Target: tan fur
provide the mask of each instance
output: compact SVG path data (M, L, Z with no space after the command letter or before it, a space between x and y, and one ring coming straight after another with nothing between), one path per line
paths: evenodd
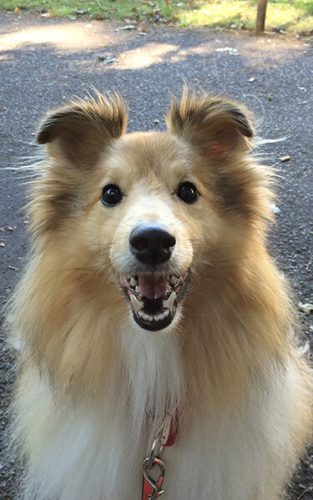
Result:
M233 420L237 414L249 420L249 412L258 412L263 399L268 420L268 431L264 431L264 455L256 462L265 475L268 486L255 484L240 500L275 500L279 497L311 435L312 413L311 375L308 365L298 352L294 315L286 283L266 250L266 231L271 212L270 172L256 163L249 155L253 145L254 125L250 114L244 107L224 98L192 95L184 88L182 100L173 102L167 118L168 131L125 134L126 112L120 96L105 98L99 94L94 101L74 103L49 115L42 124L38 136L39 143L47 143L47 160L41 164L41 176L33 182L28 212L31 216L32 248L28 267L13 300L10 315L12 334L21 340L23 362L16 401L18 438L24 445L24 453L32 465L45 459L45 436L56 423L49 415L51 402L43 410L44 390L38 388L38 409L27 410L31 400L27 395L40 384L47 384L57 408L74 407L81 416L88 407L101 417L107 404L115 413L113 393L120 392L130 406L136 390L131 384L131 365L122 347L122 336L132 335L129 308L117 284L118 259L127 253L129 234L134 220L154 220L160 215L175 233L180 251L178 258L180 269L191 269L191 283L182 308L182 319L166 332L144 333L140 342L150 344L152 351L162 341L177 342L178 364L183 374L177 386L183 415L181 441L196 427L203 426L210 432L210 422ZM290 412L285 412L286 420L278 448L282 456L275 456L276 417L266 407L266 397L285 380L289 391L289 372L295 373L295 389L290 386L290 397L294 398ZM178 184L186 180L196 183L201 196L196 204L186 206L175 194ZM116 183L126 195L118 206L107 210L100 202L103 186ZM226 481L208 491L197 486L197 498L218 500L216 490L223 500L236 499ZM69 484L76 479L69 474L66 485L50 490L59 498L71 498ZM144 416L137 429L139 436L151 436L151 425ZM178 490L171 499L191 500L195 496ZM253 430L247 426L241 440L253 440ZM259 472L246 470L247 477L238 478L245 484ZM108 498L94 489L89 498ZM155 409L152 395L149 411L162 413L162 408ZM155 388L167 399L167 387ZM184 463L185 457L182 453L177 460ZM227 456L227 443L222 451ZM32 471L40 466L30 465Z

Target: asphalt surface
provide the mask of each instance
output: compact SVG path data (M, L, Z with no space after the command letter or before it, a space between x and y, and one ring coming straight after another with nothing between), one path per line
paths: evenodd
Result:
M124 29L126 24L112 24L102 21L55 19L0 13L0 306L4 306L24 266L27 249L27 220L22 210L25 200L25 171L11 168L31 163L36 151L33 141L38 122L45 112L75 96L84 97L96 88L102 91L116 89L126 98L130 112L129 130L163 129L164 125L163 115L169 103L171 93L179 95L184 81L197 88L201 87L207 91L226 95L246 103L257 115L259 134L264 138L275 139L285 137L284 141L268 144L257 151L266 163L278 167L282 177L278 186L277 223L272 229L269 242L270 249L280 268L288 275L294 288L296 303L313 303L312 271L313 267L313 175L312 171L313 103L313 41L282 37L279 33L256 39L252 34L199 30L182 30L164 27L137 26L133 29ZM3 437L9 418L6 412L13 386L12 357L0 335L0 472L0 499L18 499L14 492L17 467L5 449ZM310 450L293 485L290 499L313 499L313 450ZM304 337L313 345L313 316L300 311ZM286 156L290 157L287 162L280 159ZM1 322L5 313L1 311Z

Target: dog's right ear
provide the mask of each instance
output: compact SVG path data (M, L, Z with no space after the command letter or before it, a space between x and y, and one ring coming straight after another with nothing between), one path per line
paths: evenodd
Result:
M116 93L110 95L106 97L97 92L96 98L86 101L76 101L69 105L58 109L47 116L42 122L37 135L37 142L40 144L48 144L48 152L53 157L64 157L71 163L78 166L86 168L91 167L98 160L99 156L110 142L120 136L125 132L127 124L127 112L123 99Z

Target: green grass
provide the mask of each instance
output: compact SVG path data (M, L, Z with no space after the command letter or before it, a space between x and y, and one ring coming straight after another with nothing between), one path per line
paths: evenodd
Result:
M176 6L161 0L154 1L144 0L65 0L61 1L57 0L0 0L0 7L8 10L23 9L35 12L48 12L54 16L69 16L76 15L78 11L82 11L91 17L102 16L107 19L123 20L127 18L135 20L149 20L153 21L157 18L164 17L164 21L169 21L173 17Z
M236 27L240 29L254 29L255 25L257 0L218 0L210 2L204 1L194 2L194 6L180 14L180 24L187 26L191 25L196 26L225 27ZM292 32L301 32L313 30L313 0L270 0L268 4L266 20L266 30L280 29Z
M18 8L36 12L48 12L56 16L70 16L77 15L77 11L81 10L91 17L102 16L107 19L123 20L127 19L140 21L163 22L170 22L182 26L198 26L227 28L254 29L255 24L257 0L167 0L66 0L62 1L54 0L0 0L0 8L13 10ZM266 30L280 29L291 32L308 32L313 30L313 0L269 0L266 23Z

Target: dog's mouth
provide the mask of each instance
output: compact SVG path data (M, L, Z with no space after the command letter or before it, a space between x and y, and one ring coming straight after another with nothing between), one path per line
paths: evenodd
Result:
M178 304L182 299L188 279L189 274L188 271L185 275L151 271L152 272L120 274L120 284L129 302L134 319L139 326L145 330L154 331L162 330L171 324L175 316Z

